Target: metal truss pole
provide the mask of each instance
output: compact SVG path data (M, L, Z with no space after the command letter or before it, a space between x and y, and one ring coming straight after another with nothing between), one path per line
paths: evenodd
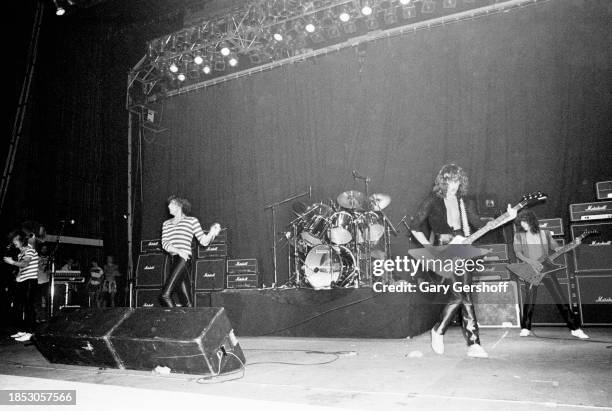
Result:
M36 63L38 48L38 43L43 16L44 7L43 2L37 2L33 26L31 34L26 62L25 73L17 106L12 133L4 169L0 186L0 215L2 212L4 203L6 198L15 160L24 123L27 112L30 94L30 89Z

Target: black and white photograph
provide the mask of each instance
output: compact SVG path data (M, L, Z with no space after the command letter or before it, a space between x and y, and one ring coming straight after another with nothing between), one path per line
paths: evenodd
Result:
M612 410L612 0L22 0L4 4L8 38L5 62L15 90L0 154L3 161L0 200L0 405L6 410L282 410L444 410L453 411Z

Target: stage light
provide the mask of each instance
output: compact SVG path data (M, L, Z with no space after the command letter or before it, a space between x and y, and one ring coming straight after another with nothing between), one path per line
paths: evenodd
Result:
M56 14L57 16L61 16L65 14L66 10L62 7L58 5L57 0L53 0L53 2L56 8Z
M223 46L220 51L222 55L226 57L229 56L230 52L230 50L227 46Z
M350 16L347 12L343 12L339 15L339 19L343 22L345 23L349 21L350 20Z
M305 26L305 30L309 33L313 33L315 30L315 26L311 23L309 23Z
M211 70L211 67L207 64L203 67L202 71L206 74L210 74Z
M367 0L362 3L362 7L361 12L364 16L369 16L371 15L373 10L372 9L369 2Z
M194 58L194 63L198 65L200 65L202 64L204 60L202 56L198 55L197 54Z
M173 73L174 73L178 72L178 68L176 64L174 63L173 63L169 66L169 70Z
M178 73L177 79L182 82L183 81L186 79L185 74L181 73L179 75Z
M411 0L399 0L399 2L401 5L406 6L410 4L411 2Z
M238 61L236 57L231 57L228 62L231 67L235 67L238 63Z
M279 42L283 40L283 37L281 33L277 32L275 34L274 32L273 38L277 41Z

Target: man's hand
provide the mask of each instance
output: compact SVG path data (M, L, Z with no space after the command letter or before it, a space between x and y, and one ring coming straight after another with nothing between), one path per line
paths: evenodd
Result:
M178 250L177 253L180 257L186 261L189 259L189 253L186 251L182 250Z
M213 235L213 236L217 236L220 232L221 231L221 227L219 223L214 223L210 228L209 233Z
M507 208L507 212L508 214L511 219L515 219L517 215L517 210L512 207L511 204L508 204Z
M15 260L9 257L4 257L3 259L5 263L12 265L14 265L15 261Z
M542 270L543 266L539 261L530 259L528 262L537 272L540 272Z

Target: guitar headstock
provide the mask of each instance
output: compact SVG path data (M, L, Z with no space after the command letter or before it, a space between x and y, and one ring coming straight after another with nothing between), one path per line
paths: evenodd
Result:
M576 238L581 240L591 235L600 234L600 232L596 230L586 230Z
M538 192L534 192L524 195L523 196L521 200L515 207L517 210L533 204L543 200L547 199L547 195L540 191L536 191Z

